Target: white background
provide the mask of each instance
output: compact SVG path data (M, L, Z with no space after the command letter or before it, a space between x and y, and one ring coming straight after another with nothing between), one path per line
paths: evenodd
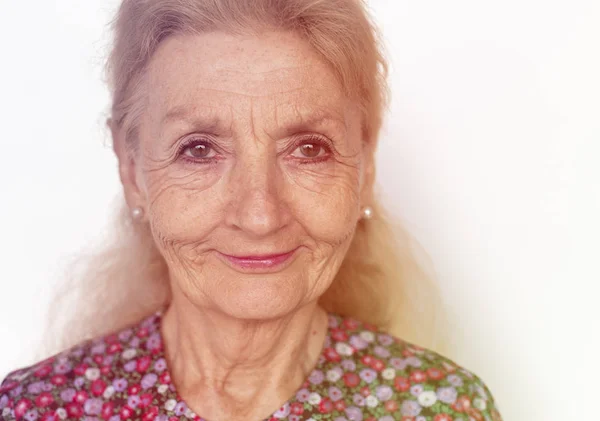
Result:
M492 391L506 421L598 419L597 396L599 385L600 259L600 187L600 3L596 0L546 1L524 0L483 1L467 0L372 0L373 9L386 37L392 63L393 102L381 142L378 173L382 195L432 257L441 285L457 320L450 357L480 375ZM13 368L32 363L50 290L60 278L66 259L104 231L112 198L120 192L116 167L103 125L109 101L100 73L107 43L105 26L113 13L116 1L82 0L30 1L0 0L0 221L2 272L0 276L0 378Z

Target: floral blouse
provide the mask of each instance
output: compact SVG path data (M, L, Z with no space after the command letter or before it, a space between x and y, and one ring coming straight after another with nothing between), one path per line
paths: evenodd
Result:
M298 391L265 421L395 421L502 421L496 404L489 390L479 377L439 354L389 335L373 326L354 319L330 313L328 330L321 355L315 367ZM162 315L160 311L140 321L137 325L107 336L87 341L39 363L10 373L0 386L0 420L55 421L61 420L110 421L132 420L151 421L206 421L185 404L172 383L166 361L159 328Z

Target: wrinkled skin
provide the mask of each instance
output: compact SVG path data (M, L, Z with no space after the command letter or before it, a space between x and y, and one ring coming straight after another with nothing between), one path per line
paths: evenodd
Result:
M344 97L342 88L334 74L309 45L291 33L266 32L259 37L242 37L219 33L171 37L163 42L151 60L144 84L148 87L145 107L139 127L139 148L131 158L126 154L122 134L114 128L115 150L119 158L121 178L129 207L139 206L145 209L143 223L149 223L157 246L169 266L172 295L171 305L164 318L163 331L170 355L170 369L179 392L195 411L207 419L260 419L278 408L300 384L318 358L326 331L327 319L317 300L329 287L349 247L359 219L361 207L370 204L373 178L373 147L361 137L361 120L357 105ZM283 253L297 248L290 265L277 272L259 274L242 272L227 264L219 253L241 256Z
M172 280L194 304L214 308L236 317L251 318L277 317L318 298L330 284L349 246L362 206L367 205L369 189L364 176L372 164L371 151L361 137L359 109L344 98L341 86L327 66L308 45L289 34L265 34L263 38L238 39L220 32L196 37L169 38L157 51L150 64L148 102L140 127L140 151L135 164L135 180L125 186L128 202L145 210L157 243L172 272ZM273 274L239 274L216 257L215 250L231 255L250 255L289 251L300 246L293 263L282 272ZM194 163L183 158L195 158L191 147L178 156L178 148L188 140L212 142L194 155L214 159L206 163ZM314 145L312 155L299 146L303 144ZM220 121L219 126L208 126L215 119ZM325 115L331 118L312 123Z

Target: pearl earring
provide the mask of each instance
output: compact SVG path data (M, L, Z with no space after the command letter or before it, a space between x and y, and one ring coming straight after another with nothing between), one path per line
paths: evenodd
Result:
M140 207L134 207L131 212L132 218L137 220L140 219L143 213L143 209Z
M365 219L371 219L373 215L373 210L372 208L367 206L362 211L362 218Z

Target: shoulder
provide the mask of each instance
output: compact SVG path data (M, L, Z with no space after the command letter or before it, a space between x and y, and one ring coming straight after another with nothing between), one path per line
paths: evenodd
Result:
M385 412L416 421L502 421L499 410L494 398L488 387L479 376L466 368L459 365L449 358L429 349L411 343L387 333L369 324L354 319L335 316L330 318L331 336L331 348L339 356L345 373L353 373L357 375L350 385L358 388L359 394L375 396Z
M87 340L62 352L29 366L12 371L0 382L0 420L8 421L17 419L51 421L68 418L79 418L85 415L98 415L107 407L106 403L111 399L119 385L114 383L116 377L131 375L136 371L143 372L145 362L150 364L153 348L161 343L155 339L155 316L149 316L134 326L115 333ZM133 367L126 367L129 362Z

